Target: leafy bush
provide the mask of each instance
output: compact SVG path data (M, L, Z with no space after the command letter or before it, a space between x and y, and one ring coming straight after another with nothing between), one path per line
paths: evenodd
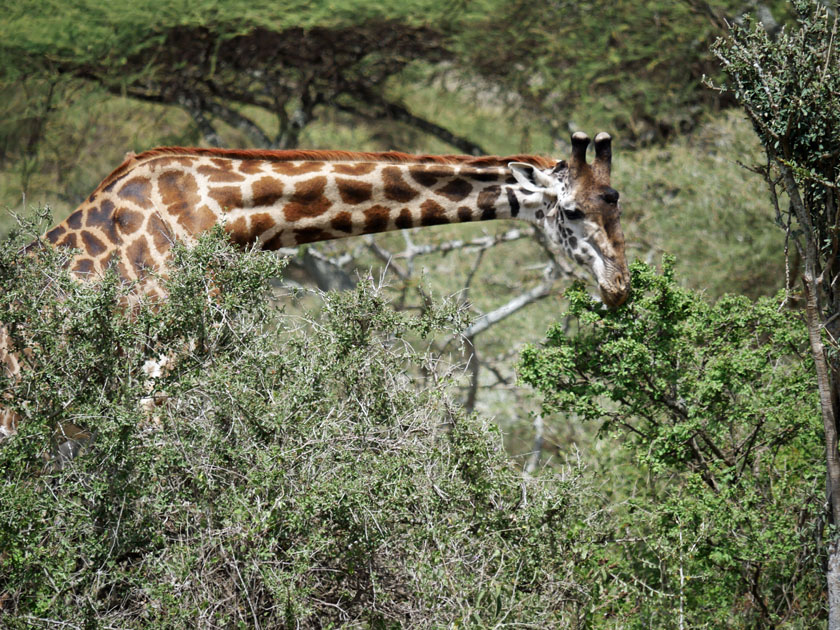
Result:
M573 624L588 600L588 589L576 579L576 566L601 528L601 517L586 513L587 490L578 470L526 480L508 464L497 429L475 417L463 417L448 395L450 376L434 356L417 352L406 340L462 326L460 311L444 303L416 316L394 311L369 282L346 294L326 295L317 322L289 316L269 305L269 280L281 267L270 254L234 251L219 231L201 239L193 249L177 248L166 287L171 299L159 304L135 300L113 274L91 283L78 283L60 266L67 254L46 248L24 256L13 242L2 244L0 314L18 346L27 348L28 369L13 390L15 407L23 414L18 433L0 446L0 625L12 628L52 627L56 624L90 627L407 627L518 625L561 628ZM74 425L91 430L79 457L63 460L55 456L54 431L73 431Z
M698 293L679 287L674 278L672 260L666 258L662 275L641 262L632 267L633 294L627 306L612 312L593 302L581 286L569 292L571 335L559 324L550 331L544 348L529 347L521 354L521 377L544 393L546 407L604 423L601 428L631 452L634 465L612 473L617 542L601 551L612 577L598 582L606 592L592 601L605 601L622 628L678 627L704 628L791 627L823 614L822 537L824 533L824 473L820 462L823 451L818 403L804 325L776 299L751 300L729 295L710 305Z

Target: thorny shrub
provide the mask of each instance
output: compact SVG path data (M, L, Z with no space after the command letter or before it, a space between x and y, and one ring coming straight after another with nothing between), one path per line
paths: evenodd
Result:
M355 291L323 296L323 310L313 318L289 315L271 301L269 281L282 267L271 254L235 251L219 230L201 238L194 248L177 247L166 284L168 301L126 305L130 292L113 273L98 281L78 282L63 268L67 254L47 248L25 256L19 251L25 235L4 243L0 252L0 315L18 348L28 349L22 381L1 383L22 418L17 434L0 444L0 624L5 627L270 628L491 626L572 627L590 595L574 576L585 546L600 531L601 519L583 508L588 491L577 469L527 480L506 459L498 432L490 423L461 413L450 397L451 372L429 352L416 350L428 335L455 332L463 325L461 311L446 302L417 315L394 311L371 282L361 282ZM73 425L91 431L78 458L56 458L54 431Z

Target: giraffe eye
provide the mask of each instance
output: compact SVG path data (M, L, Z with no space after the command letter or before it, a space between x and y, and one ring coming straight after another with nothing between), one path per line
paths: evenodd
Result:
M574 208L576 209L564 209L563 213L568 220L578 220L584 218L584 214L581 210Z

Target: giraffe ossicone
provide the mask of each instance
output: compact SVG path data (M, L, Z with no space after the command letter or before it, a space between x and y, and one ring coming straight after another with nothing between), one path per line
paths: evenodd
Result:
M629 274L626 263L617 191L610 187L611 139L605 132L595 137L595 158L591 165L585 161L589 137L579 132L572 136L572 155L568 162L526 155L504 157L440 156L359 152L230 150L169 147L129 155L68 218L45 233L44 240L54 246L78 249L69 268L80 278L94 278L114 264L121 277L148 295L165 297L152 271L165 273L174 241L188 242L220 223L234 242L271 249L351 236L442 224L501 219L525 220L541 227L555 244L593 273L605 304L613 308L623 303L629 292ZM19 368L14 353L8 351L9 341L0 327L0 365L15 377ZM0 407L0 434L13 432L15 413Z

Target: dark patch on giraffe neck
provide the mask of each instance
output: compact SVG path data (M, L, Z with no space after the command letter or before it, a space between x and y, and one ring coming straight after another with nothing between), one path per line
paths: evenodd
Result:
M119 197L125 199L134 203L142 208L146 209L150 208L152 204L150 199L151 185L150 181L143 177L134 177L126 182L117 193Z
M274 235L263 244L263 249L268 250L275 250L283 247L284 234L284 230L281 230Z
M45 238L51 243L55 244L62 235L66 232L66 228L61 225L58 225L46 233Z
M479 169L466 169L466 168L460 171L461 176L473 181L482 182L497 182L501 177L499 173L477 170Z
M430 199L421 204L421 225L426 226L436 225L449 223L449 219L445 216L445 209L440 204Z
M374 171L376 167L376 163L361 163L355 164L337 163L332 165L333 172L338 174L358 176L369 174Z
M92 260L88 259L79 259L75 264L73 268L74 273L87 275L92 273L94 268L94 264Z
M440 179L451 178L455 172L452 167L437 165L431 165L429 166L413 166L409 168L409 172L412 178L422 186L429 188L433 187Z
M82 231L81 235L81 239L84 244L84 248L87 253L93 257L97 257L103 253L106 249L105 244L94 235L87 231Z
M390 212L387 207L380 205L374 205L364 211L365 220L364 233L377 233L387 230Z
M339 177L335 179L339 194L343 202L350 205L354 205L369 201L372 197L372 184L361 180L342 178Z
M461 201L467 197L473 190L473 185L464 179L457 177L448 182L448 183L435 192L455 202Z
M77 230L81 228L82 224L83 214L83 210L79 209L72 213L66 220L66 225L72 229Z
M145 217L141 212L122 207L117 209L113 215L113 220L120 233L127 235L131 234L138 230L143 224Z
M348 212L339 212L331 221L331 225L333 229L350 234L353 232L353 226L352 215Z
M412 228L414 223L413 218L411 212L408 208L403 208L400 213L395 220L395 226L399 229L405 229Z
M501 187L498 185L491 185L480 192L478 197L477 204L478 208L481 212L481 220L491 220L496 218L496 212L495 205L501 193Z
M127 177L128 173L125 173L111 182L105 187L103 189L104 192L112 192L118 183L122 181Z
M272 206L283 196L283 183L276 178L267 176L261 178L252 184L252 188L253 206Z
M161 254L165 254L171 247L175 240L175 236L171 231L169 227L160 217L157 212L149 217L148 226L147 230L157 251Z
M154 267L151 257L151 253L145 235L141 235L126 248L126 258L128 263L133 267L137 279L141 279L145 274L146 269Z
M293 230L294 231L297 244L301 244L323 240L327 239L330 236L320 228L316 227L306 227Z
M196 235L209 229L216 224L218 218L208 206L204 205L195 208L190 212L182 213L178 218L178 223L186 229L188 233Z
M198 174L207 178L207 180L213 183L240 183L245 181L245 177L232 169L232 162L225 160L214 160L214 163L217 163L215 167L206 165L199 166L196 170ZM222 163L221 167L218 163Z
M223 186L225 187L210 188L208 192L209 196L217 202L224 212L234 209L244 208L244 202L242 194L242 189L238 186Z
M290 196L290 201L283 208L284 215L287 221L295 222L307 217L316 217L321 215L331 207L332 202L323 195L328 179L322 175L296 184L294 193Z
M225 229L233 242L241 246L248 245L256 241L259 236L265 233L275 225L275 221L271 215L267 213L257 213L249 217L241 216L231 223L226 225Z
M260 160L241 160L238 164L238 171L244 174L249 175L253 175L258 173L262 171L262 168L265 162Z
M285 175L290 175L290 176L314 173L323 170L324 166L324 162L304 162L297 166L294 163L278 161L271 164L272 169L276 172Z
M64 237L62 241L58 243L58 246L70 249L74 249L77 248L77 237L75 232L71 232Z
M158 180L158 186L163 203L169 212L176 215L191 211L200 201L197 184L194 177L190 174L177 171L169 171L162 174Z
M115 207L113 203L109 200L104 200L99 207L92 207L88 209L86 220L86 226L98 228L105 234L110 242L115 244L119 241L113 216Z
M512 188L507 188L506 190L508 203L509 203L511 215L513 217L517 217L519 213L520 208L520 204L518 199Z
M457 215L460 222L469 222L473 220L474 216L473 210L466 206L460 206L457 211Z
M381 175L383 186L384 194L387 199L401 203L406 203L414 199L418 196L419 192L410 186L403 178L402 173L400 168L393 166L382 168Z

